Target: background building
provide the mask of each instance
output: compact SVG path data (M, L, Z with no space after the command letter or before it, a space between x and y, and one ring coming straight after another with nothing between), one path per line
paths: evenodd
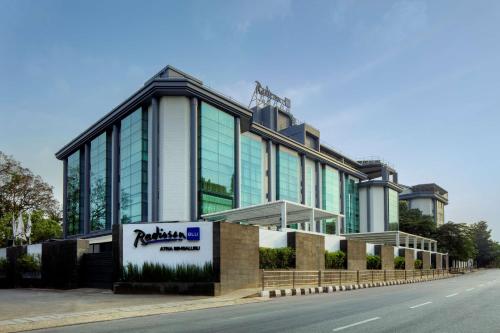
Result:
M425 215L432 216L437 226L439 226L445 223L445 219L444 206L448 204L448 192L436 184L432 183L430 184L422 184L409 187L405 186L403 191L400 195L400 200L407 201L409 209L418 209Z

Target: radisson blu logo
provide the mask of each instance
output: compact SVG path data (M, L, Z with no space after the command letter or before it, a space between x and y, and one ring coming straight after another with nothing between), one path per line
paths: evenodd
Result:
M183 240L194 241L200 241L200 227L188 227L186 233L177 231L166 231L162 228L156 227L155 232L151 233L146 233L140 229L135 229L136 237L134 243L135 248L139 243L144 246L155 243L166 242L178 242Z

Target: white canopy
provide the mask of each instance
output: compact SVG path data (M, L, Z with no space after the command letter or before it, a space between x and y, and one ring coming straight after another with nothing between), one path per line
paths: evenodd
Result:
M326 211L318 208L309 207L304 205L283 200L279 200L262 204L212 213L202 215L203 219L209 221L222 221L238 223L242 223L265 226L276 225L286 229L287 225L298 223L329 219L336 217L342 217L343 215Z

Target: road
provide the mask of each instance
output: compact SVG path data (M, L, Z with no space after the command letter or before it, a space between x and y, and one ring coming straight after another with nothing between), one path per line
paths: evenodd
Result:
M365 289L327 294L278 298L268 302L178 313L72 326L36 332L117 332L121 333L186 332L362 332L500 332L500 270L486 270L454 278L414 284Z

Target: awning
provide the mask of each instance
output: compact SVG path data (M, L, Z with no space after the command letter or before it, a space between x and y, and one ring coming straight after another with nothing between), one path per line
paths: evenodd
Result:
M272 202L251 206L202 215L203 219L209 221L223 221L237 223L242 223L265 226L276 225L286 228L287 225L298 223L329 219L337 217L342 217L343 215L326 211L318 208L309 207L304 205L291 202L284 200L280 200Z
M417 249L418 248L431 251L437 251L437 241L433 239L428 238L403 232L399 231L388 231L386 232L375 232L361 233L343 234L348 239L361 240L367 242L375 244L380 244L391 245L399 247L413 248Z

